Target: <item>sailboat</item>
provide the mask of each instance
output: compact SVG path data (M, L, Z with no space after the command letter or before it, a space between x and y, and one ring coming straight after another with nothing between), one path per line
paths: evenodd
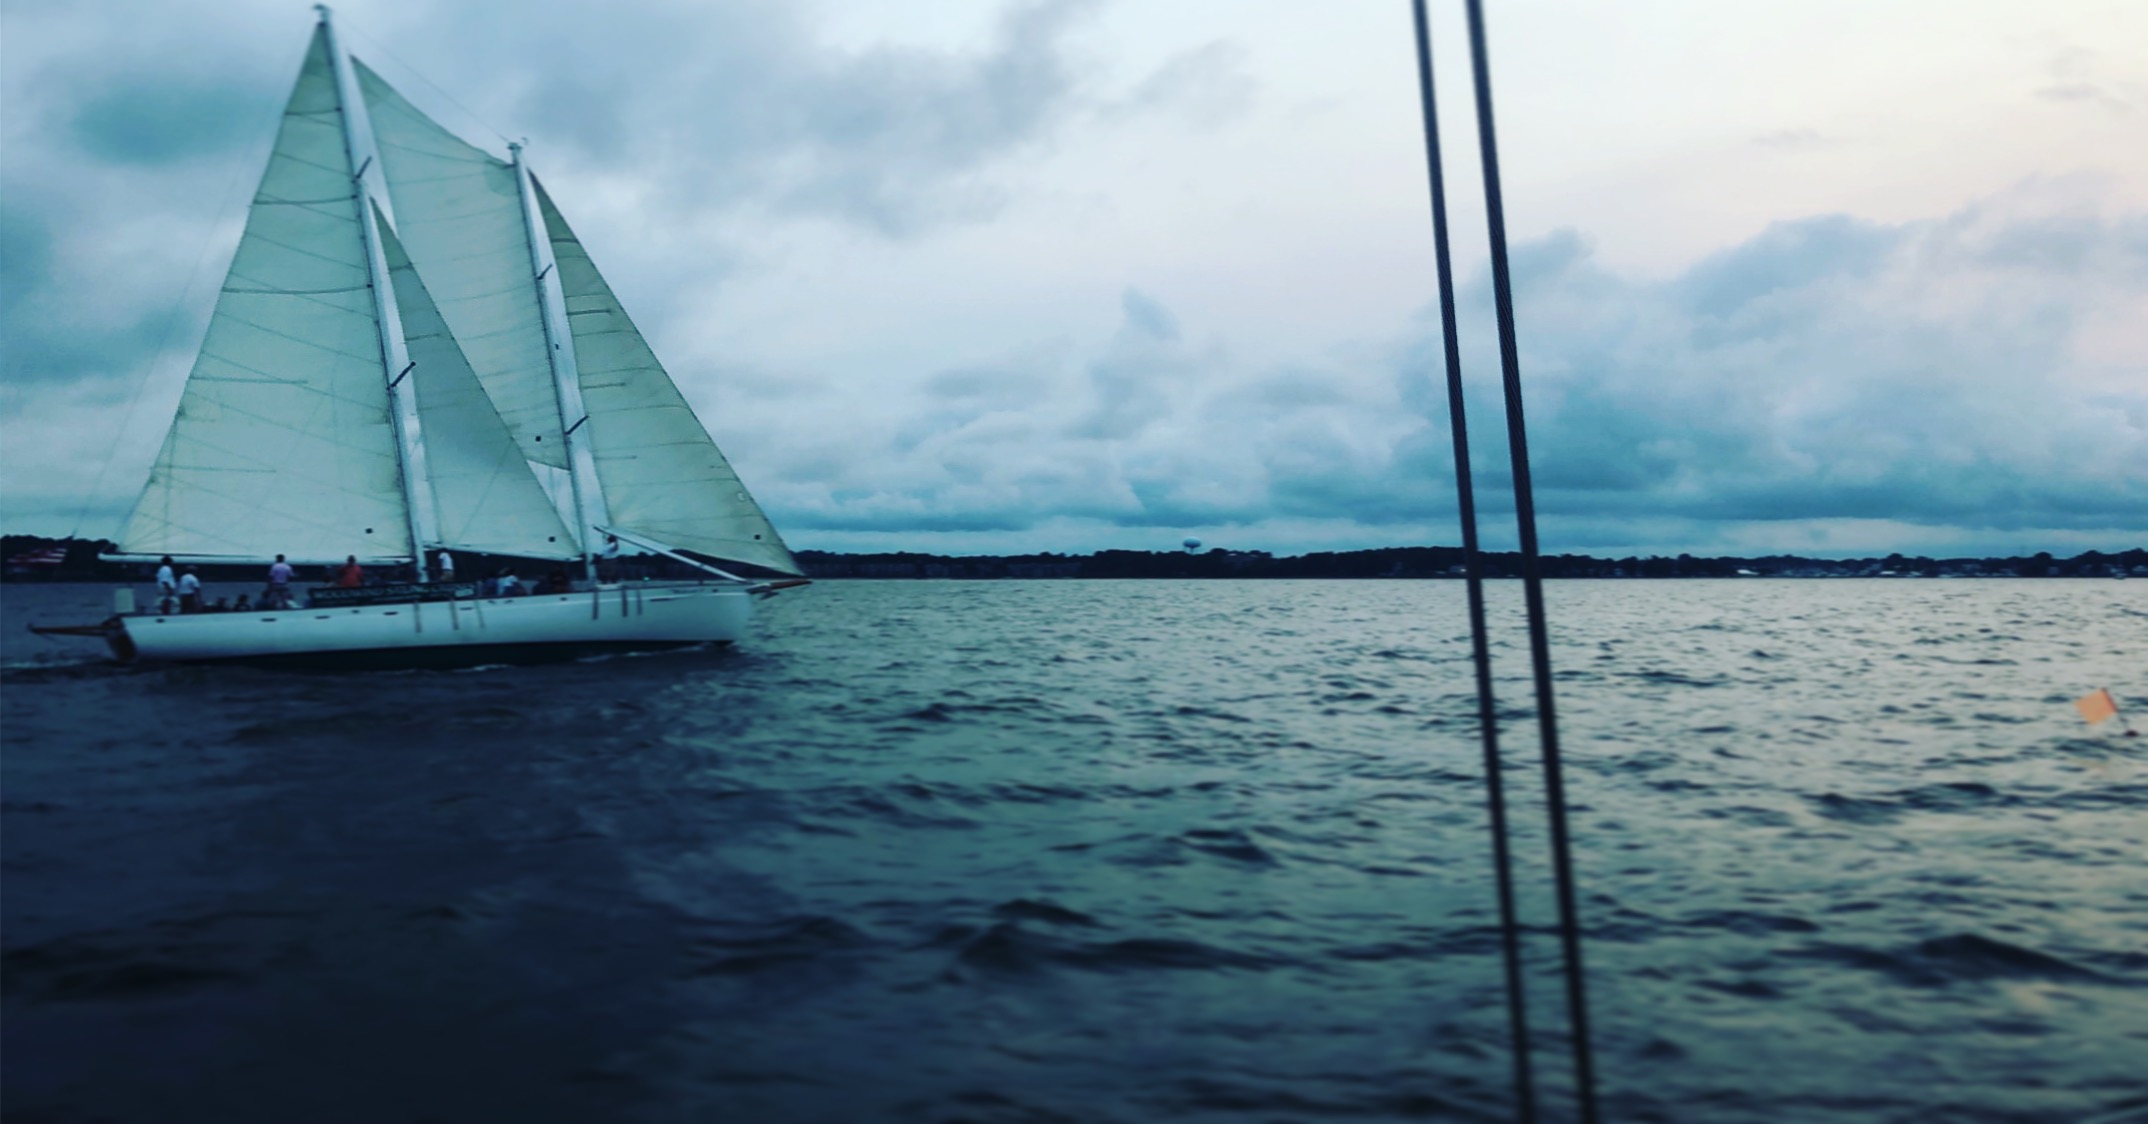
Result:
M737 641L746 630L754 597L805 582L789 550L684 399L515 144L504 160L441 127L345 50L323 5L242 235L173 422L111 559L186 563L338 565L407 570L412 580L389 586L314 590L300 607L221 613L132 612L129 589L104 624L57 631L103 636L121 660L461 663ZM537 595L508 597L475 583L423 580L427 561L443 551L581 566L582 578ZM618 581L594 557L619 540L703 571L697 581ZM742 576L726 565L779 577Z

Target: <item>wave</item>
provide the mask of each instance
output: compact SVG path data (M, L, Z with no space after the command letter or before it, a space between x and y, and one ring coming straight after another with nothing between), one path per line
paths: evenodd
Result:
M1108 941L1077 941L1034 931L1015 921L1004 921L990 926L963 941L956 959L958 967L993 974L1031 974L1059 968L1089 972L1196 971L1234 970L1262 971L1280 966L1280 962L1268 957L1226 949L1191 940L1174 938L1136 938Z
M1830 961L1882 974L1906 986L1925 988L1964 982L2014 979L2109 982L2104 975L2055 956L1969 932L1924 940L1906 949L1883 949L1860 945L1820 944L1786 952L1790 957Z

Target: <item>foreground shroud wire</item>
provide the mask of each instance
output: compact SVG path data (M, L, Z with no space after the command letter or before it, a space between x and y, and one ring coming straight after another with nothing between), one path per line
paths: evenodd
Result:
M1598 1121L1581 945L1554 700L1521 389L1481 0L1466 0L1505 405L1545 787L1577 1097L1581 1119L1588 1124ZM1501 920L1518 1119L1528 1124L1536 1117L1504 790L1501 775L1459 357L1444 190L1425 0L1412 0L1435 241L1458 504L1464 542L1473 657Z

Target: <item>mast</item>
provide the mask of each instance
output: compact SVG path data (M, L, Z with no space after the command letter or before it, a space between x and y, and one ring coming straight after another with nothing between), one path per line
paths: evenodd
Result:
M412 553L422 575L426 546L439 541L437 518L429 481L413 383L414 365L409 359L399 311L382 244L375 227L376 213L392 223L393 213L370 124L349 57L342 48L326 4L315 5L330 55L348 158L354 171L358 223L363 241L380 340L383 377L387 384Z
M536 200L532 178L522 156L522 144L510 142L509 147L524 219L534 281L542 320L575 505L577 537L582 547L586 579L596 581L593 541L599 527L609 522L603 507L603 494L587 439L578 433L589 418L582 399L577 363L555 256Z

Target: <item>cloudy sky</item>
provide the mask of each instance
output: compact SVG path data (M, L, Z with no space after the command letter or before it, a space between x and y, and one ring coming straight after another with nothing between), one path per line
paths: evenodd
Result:
M351 0L336 9L352 50L445 124L500 153L516 137L666 363L793 547L961 552L1173 547L1183 536L1278 553L1457 540L1407 0L766 0L592 4ZM2148 6L2129 0L1489 2L1523 368L1545 549L1597 553L2007 553L2148 545ZM7 0L0 25L0 526L15 532L115 534L174 408L314 18L304 4ZM1493 336L1459 0L1438 0L1433 12L1482 482L1503 485ZM1513 542L1507 506L1489 503L1488 543Z

